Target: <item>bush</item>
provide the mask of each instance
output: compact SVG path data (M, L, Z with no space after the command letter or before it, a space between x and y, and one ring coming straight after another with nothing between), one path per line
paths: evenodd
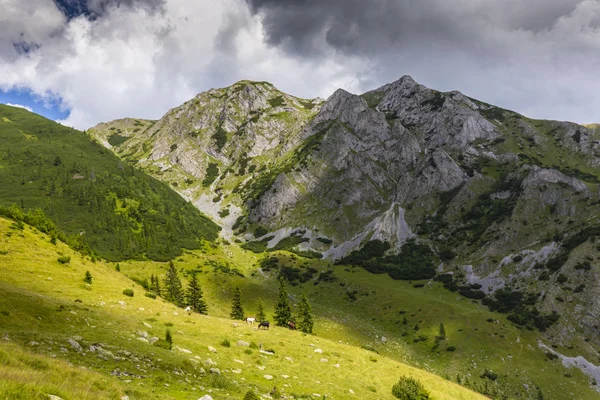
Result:
M131 289L124 289L122 293L127 296L132 297L134 296L134 291Z
M498 374L493 372L493 371L486 369L480 376L480 378L484 379L485 378L495 381L498 379Z
M254 391L250 390L245 394L243 400L260 400L260 398Z
M71 259L71 257L69 256L60 256L62 257L58 257L57 261L62 264L66 264L70 263Z
M456 349L456 347L454 346L448 346L446 349L446 351L450 352L454 352Z
M222 345L220 346L227 347L231 347L231 343L230 343L229 339L225 338L220 344Z
M403 376L399 380L392 388L392 392L393 396L399 399L404 400L427 400L431 399L430 393L427 391L420 381L410 377Z
M146 291L145 296L152 299L156 299L157 297L158 296L154 293L152 292L147 292Z
M86 271L84 279L84 282L91 284L93 279L91 273L88 271Z

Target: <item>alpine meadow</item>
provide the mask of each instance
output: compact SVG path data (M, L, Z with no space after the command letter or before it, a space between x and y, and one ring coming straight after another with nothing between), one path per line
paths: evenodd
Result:
M463 1L359 0L0 0L0 400L600 400L600 0Z

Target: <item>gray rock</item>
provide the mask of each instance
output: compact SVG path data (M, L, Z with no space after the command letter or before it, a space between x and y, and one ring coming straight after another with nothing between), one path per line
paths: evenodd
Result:
M242 340L238 340L236 344L237 344L237 346L245 347L249 347L250 345L250 343Z
M71 347L73 349L78 352L82 352L82 346L76 341L72 338L68 338L67 341Z

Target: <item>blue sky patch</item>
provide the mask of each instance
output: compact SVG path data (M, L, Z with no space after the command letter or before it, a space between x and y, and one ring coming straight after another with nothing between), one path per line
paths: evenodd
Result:
M4 91L0 90L0 103L25 106L34 112L52 120L65 120L69 115L71 110L61 110L61 103L60 99L45 101L40 99L29 90L14 90Z

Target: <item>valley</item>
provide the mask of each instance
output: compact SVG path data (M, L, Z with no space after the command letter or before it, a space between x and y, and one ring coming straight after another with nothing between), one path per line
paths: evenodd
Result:
M0 398L106 398L241 399L250 390L266 398L393 398L391 388L403 374L418 378L435 399L600 399L599 259L600 215L600 132L597 127L533 119L472 99L459 92L437 92L407 77L359 96L338 89L329 99L303 99L285 94L266 82L241 81L229 87L202 93L154 121L131 118L102 123L82 133L14 107L0 106L0 288ZM296 313L301 294L306 294L315 316L314 335L272 326L268 331L229 318L234 290L240 287L245 314L254 315L261 301L271 322L281 279ZM154 276L162 282L172 261L185 287L195 273L208 306L208 316L184 311L148 285ZM167 329L172 335L173 346L164 347ZM73 380L61 383L61 371L68 371ZM86 393L82 381L97 389ZM92 282L83 282L87 270Z

